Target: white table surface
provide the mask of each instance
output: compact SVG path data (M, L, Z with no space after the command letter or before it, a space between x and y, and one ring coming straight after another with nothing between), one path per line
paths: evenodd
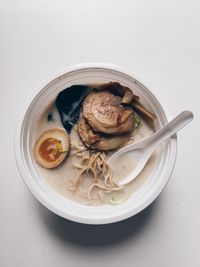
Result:
M0 138L1 142L0 195L0 267L29 267L100 266L174 267L200 267L200 166L199 155L200 143L199 139L200 121L199 116L200 104L200 4L199 0L182 1L174 0L103 0L99 1L91 0L36 0L32 1L18 0L0 0L0 113L1 123ZM14 160L13 141L14 130L19 112L27 98L39 85L57 71L71 65L86 62L105 62L119 65L130 70L153 91L163 106L169 119L185 109L192 110L196 116L193 122L178 134L178 155L176 165L170 181L158 199L146 210L133 218L116 224L98 227L77 224L65 220L53 214L36 201L21 180Z

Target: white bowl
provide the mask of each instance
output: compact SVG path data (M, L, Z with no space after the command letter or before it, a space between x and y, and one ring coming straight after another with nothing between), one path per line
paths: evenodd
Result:
M34 95L26 105L24 111L19 119L18 125L15 136L15 156L19 171L25 183L36 198L45 206L56 214L73 221L90 224L104 224L119 221L130 217L141 211L153 202L158 196L168 182L174 166L176 158L177 144L176 135L160 147L155 167L145 183L125 202L120 205L114 206L110 205L106 205L98 207L90 206L84 206L63 197L51 188L43 178L34 160L32 150L34 142L33 137L33 133L40 116L49 103L56 98L57 94L62 90L74 84L102 83L112 81L117 81L129 87L133 88L135 93L139 95L146 106L156 114L158 118L156 126L157 129L161 127L167 123L167 118L160 104L153 94L141 83L126 71L112 65L102 64L85 64L69 68L58 75L44 86L38 91Z

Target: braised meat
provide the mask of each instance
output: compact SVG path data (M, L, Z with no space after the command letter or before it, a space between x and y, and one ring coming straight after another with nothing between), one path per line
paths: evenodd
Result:
M133 132L134 126L134 114L132 108L125 108L121 103L122 98L111 93L107 91L95 91L97 92L92 92L88 94L84 101L83 106L83 115L91 127L94 131L101 132L107 134L117 135L129 133Z
M78 127L78 132L81 138L85 145L93 149L96 149L104 151L112 150L117 148L127 143L130 137L130 135L128 134L119 136L103 135L100 133L94 132L83 116L81 115L79 120Z

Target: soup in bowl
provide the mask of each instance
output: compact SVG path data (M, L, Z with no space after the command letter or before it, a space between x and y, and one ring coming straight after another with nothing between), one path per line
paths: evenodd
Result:
M113 66L93 64L76 67L67 70L53 79L39 90L27 105L20 119L15 138L15 154L20 173L26 184L37 199L53 212L65 218L78 222L92 224L101 224L119 221L134 215L149 205L159 194L167 183L173 168L176 156L176 136L163 144L154 152L143 170L134 181L122 187L118 185L118 177L127 176L134 166L134 159L130 157L123 158L120 170L117 165L110 167L108 163L109 158L119 149L131 143L135 143L150 135L168 122L160 104L150 91L131 75Z

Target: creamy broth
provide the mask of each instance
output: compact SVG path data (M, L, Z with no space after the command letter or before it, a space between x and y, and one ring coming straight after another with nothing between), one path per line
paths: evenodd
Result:
M38 165L39 170L46 181L56 192L60 194L64 197L82 204L89 205L119 204L127 199L143 185L149 176L153 169L156 163L156 152L152 155L147 164L143 170L136 179L127 185L121 190L116 192L106 193L102 203L97 197L97 201L90 202L77 191L73 192L68 189L68 185L75 180L76 175L76 171L72 164L71 150L63 163L59 166L53 169L46 169ZM35 142L42 133L52 128L57 127L61 127L63 128L58 111L53 103L46 109L40 119L36 128L35 137ZM125 155L119 160L124 162L123 163L121 170L116 171L117 168L112 171L115 177L123 175L127 175L136 163L130 155ZM137 129L133 133L131 138L135 143L143 139L143 138L152 134L153 130L142 120L142 125ZM75 125L70 134L71 143L76 142L81 142L77 132L76 125ZM54 120L47 121L48 114L51 114L53 119ZM107 159L115 152L106 152ZM83 182L87 184L87 179Z

